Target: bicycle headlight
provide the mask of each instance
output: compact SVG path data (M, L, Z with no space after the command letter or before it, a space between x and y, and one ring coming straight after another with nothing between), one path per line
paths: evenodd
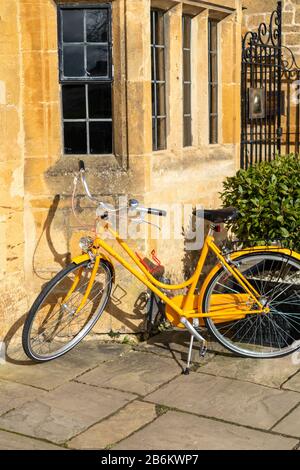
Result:
M79 245L81 249L84 253L86 253L92 248L93 244L93 239L90 237L82 237L79 242Z

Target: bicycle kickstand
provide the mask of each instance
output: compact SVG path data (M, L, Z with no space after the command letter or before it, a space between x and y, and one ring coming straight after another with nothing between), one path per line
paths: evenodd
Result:
M190 367L192 356L193 347L194 339L197 339L201 344L200 353L200 357L204 357L207 351L207 348L206 341L196 329L197 328L199 327L199 322L198 318L193 320L193 325L185 318L181 318L181 322L187 329L190 333L191 334L191 338L190 342L187 362L186 367L183 371L183 375L189 375L190 371Z

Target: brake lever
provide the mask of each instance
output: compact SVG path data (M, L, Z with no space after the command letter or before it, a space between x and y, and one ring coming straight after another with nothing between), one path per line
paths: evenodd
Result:
M149 221L145 220L145 218L147 214L146 209L140 211L140 217L134 219L130 219L132 223L140 224L144 223L155 227L160 231L161 231L161 227L154 223ZM137 210L139 210L138 208Z

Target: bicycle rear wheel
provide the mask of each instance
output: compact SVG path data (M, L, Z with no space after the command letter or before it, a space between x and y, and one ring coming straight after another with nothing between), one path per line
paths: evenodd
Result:
M236 354L244 357L259 358L263 359L268 358L282 357L292 353L300 348L300 264L299 260L281 253L268 251L264 253L254 253L242 255L234 261L238 263L238 268L244 276L260 295L260 300L263 305L269 307L270 312L265 314L243 314L243 310L248 311L254 309L247 295L235 278L222 267L211 279L204 295L202 308L204 312L210 313L216 309L224 312L224 318L210 317L205 320L208 330L223 346ZM226 320L226 311L232 311L234 307L239 314Z
M84 298L93 270L93 265L89 260L77 265L73 263L56 275L45 287L35 301L30 310L24 325L22 338L23 348L27 356L35 362L46 362L62 356L76 346L90 331L99 319L103 312L110 296L112 284L112 268L108 263L101 261L98 268L92 287L86 300Z

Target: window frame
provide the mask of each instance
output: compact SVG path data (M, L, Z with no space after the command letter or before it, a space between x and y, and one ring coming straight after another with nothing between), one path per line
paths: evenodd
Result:
M61 105L62 127L62 134L63 156L77 156L79 155L92 157L97 156L113 155L114 150L113 105L113 85L114 81L113 70L112 37L112 8L111 3L106 2L101 4L97 3L92 4L77 3L61 4L57 5L58 44L59 66L60 101ZM84 10L84 41L67 43L73 45L84 46L84 60L85 68L87 62L86 55L87 45L93 45L97 46L102 45L107 45L108 53L107 76L100 76L64 77L64 61L63 52L64 48L63 33L63 10ZM111 89L111 118L90 118L89 99L89 85L110 85ZM90 42L86 41L86 21L85 16L87 10L100 10L105 8L108 12L108 35L107 42ZM64 118L63 101L63 88L70 85L82 85L85 89L85 108L86 118ZM89 124L95 122L107 122L111 123L111 153L91 153L91 134ZM65 127L64 123L73 123L82 122L86 123L85 136L86 134L86 153L70 153L66 152L65 141Z
M85 5L84 3L80 4L76 3L77 4L59 4L57 8L58 30L59 65L59 79L60 83L65 82L71 83L85 80L89 82L100 81L100 82L113 80L113 71L112 48L112 10L111 3L98 3ZM108 30L108 41L104 43L93 42L93 43L87 41L66 43L66 44L83 45L86 49L87 45L101 46L106 45L108 46L108 75L101 77L89 77L85 76L79 77L65 77L63 74L64 68L63 45L64 47L63 34L63 27L62 10L77 10L93 10L107 9L109 13ZM86 52L85 53L85 64L86 62Z
M155 8L151 8L150 13L150 32L151 36L150 40L151 54L151 83L152 105L152 151L161 151L167 149L167 114L166 91L167 82L166 77L167 70L166 69L166 24L165 11ZM156 44L155 31L155 23L153 19L156 13L160 14L163 19L163 44ZM157 74L156 49L163 49L163 60L164 80L157 80ZM164 114L158 114L158 109L160 106L158 100L158 85L164 85ZM163 145L160 145L158 141L158 121L164 121L164 134L165 136ZM152 95L154 90L154 96ZM153 74L153 69L154 71L154 77Z
M219 78L219 26L218 28L219 21L215 19L209 18L208 21L208 71L209 101L209 145L219 144L219 95L218 97L220 83ZM216 50L212 50L211 46L212 42L212 30L211 25L216 24ZM216 101L216 112L213 112L212 90L215 86L217 92L215 93ZM215 55L216 59L216 77L212 77L212 59ZM213 78L217 78L214 81Z
M192 21L193 17L188 14L182 14L182 49L183 53L182 60L182 68L183 78L182 76L183 84L183 148L189 147L193 145L193 140L192 117ZM190 113L185 115L185 89L188 84L189 88ZM190 80L188 81L185 80L185 55L188 51L189 57L189 62L190 66L189 75ZM185 47L185 39L186 23L185 23L188 18L190 25L190 34L189 47ZM185 125L186 118L189 118L189 132L186 136L186 123Z

